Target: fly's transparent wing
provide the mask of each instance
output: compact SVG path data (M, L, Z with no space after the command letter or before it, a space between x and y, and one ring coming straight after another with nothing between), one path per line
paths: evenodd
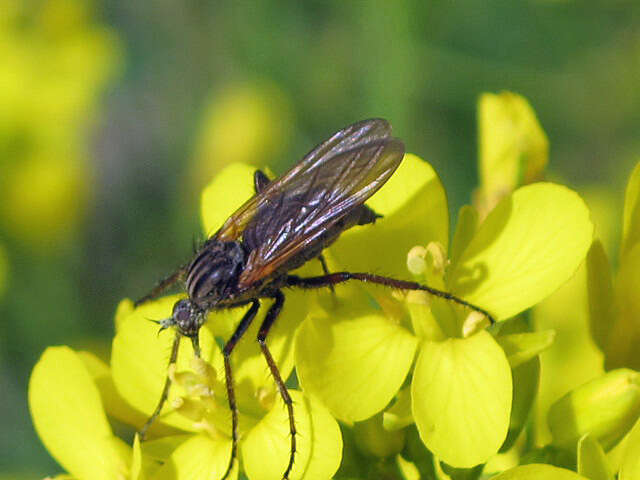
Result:
M319 169L323 169L328 160L350 150L362 147L373 142L385 140L391 137L391 128L388 122L382 119L370 119L353 124L339 131L308 153L302 160L283 175L270 183L257 195L251 198L235 212L213 236L216 240L225 241L230 241L239 239L258 211L274 201L278 194L300 186L309 183Z

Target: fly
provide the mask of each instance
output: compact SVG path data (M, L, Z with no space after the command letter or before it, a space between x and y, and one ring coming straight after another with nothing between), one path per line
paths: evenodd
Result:
M385 184L400 164L404 155L404 145L400 140L391 136L391 126L384 119L368 119L344 128L316 147L284 175L272 181L258 169L254 176L255 195L237 210L214 235L205 242L190 262L159 283L150 293L138 301L137 305L156 297L179 281L183 281L188 297L175 303L171 317L159 322L163 329L175 327L176 333L169 361L170 365L176 362L179 343L182 336L190 338L196 355L200 355L198 333L209 311L250 306L223 349L226 387L229 407L232 415L232 447L230 461L222 480L228 477L237 456L238 432L238 412L235 397L230 357L236 345L256 316L262 299L273 299L260 327L257 340L288 412L290 431L290 457L282 478L288 479L294 463L296 448L296 432L293 403L266 342L270 330L281 311L285 300L283 288L313 289L329 287L352 280L378 284L401 290L421 290L481 313L494 323L488 312L453 295L421 284L368 273L329 272L321 252L337 239L342 232L354 226L373 223L379 216L364 203ZM311 277L302 277L288 273L315 258L321 261L324 275ZM155 410L141 430L142 438L159 414L168 396L171 380L167 376L161 397Z

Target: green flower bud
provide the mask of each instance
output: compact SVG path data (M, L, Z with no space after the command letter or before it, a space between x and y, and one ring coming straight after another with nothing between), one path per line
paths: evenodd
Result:
M614 446L631 428L640 414L640 373L627 369L618 369L609 372L602 376L584 384L565 395L553 404L549 411L548 422L553 438L552 443L556 446L573 450L581 437L588 432L607 450Z

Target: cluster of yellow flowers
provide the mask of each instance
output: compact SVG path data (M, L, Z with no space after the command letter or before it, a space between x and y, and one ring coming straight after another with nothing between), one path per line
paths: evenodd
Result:
M621 480L640 477L640 383L637 372L626 369L595 373L593 382L574 389L573 378L563 379L566 395L545 406L542 420L552 432L525 445L523 434L541 378L540 355L554 347L555 331L531 327L521 314L538 305L571 279L589 256L586 266L601 273L606 263L593 240L594 230L588 207L577 193L562 185L541 181L547 161L548 142L526 100L514 94L484 95L480 101L480 183L473 206L462 207L451 243L446 192L431 165L408 153L392 179L367 203L383 217L374 226L348 230L326 253L330 271L380 269L393 276L413 275L415 279L452 293L491 312L499 323L487 330L478 315L422 293L401 294L369 285L337 288L337 303L329 294L292 293L267 341L283 378L296 374L299 386L292 390L299 444L291 479L332 478L342 462L343 440L337 420L350 427L359 449L374 457L391 458L403 479L419 479L426 458L438 480L453 478L443 469L466 469L502 480L536 478L563 480L611 477L593 476L593 472L618 472ZM29 388L30 407L36 429L51 454L77 479L218 478L224 473L230 454L230 421L225 395L223 361L218 339L227 340L243 311L213 312L200 332L203 361L195 361L187 341L171 374L174 385L166 409L149 431L150 440L141 444L136 435L130 445L114 434L106 415L139 429L154 408L162 390L171 336L156 336L157 327L147 319L167 318L177 297L171 295L137 308L127 299L120 304L115 321L116 332L109 366L91 354L62 347L48 348L34 369ZM254 322L233 353L240 431L240 464L250 480L279 479L289 459L289 433L286 412L255 341L258 322ZM203 231L211 233L253 192L253 166L235 162L218 174L202 193ZM591 319L605 355L635 303L630 284L623 283L613 296L611 282L593 282ZM633 173L625 209L625 252L632 252L640 217L636 218L640 173ZM547 452L567 452L575 457L577 473L544 463ZM610 361L615 368L637 361L638 353L629 352L624 361ZM621 321L606 329L601 325L613 310ZM617 457L603 453L618 448ZM410 447L415 439L422 450ZM229 478L239 477L235 467Z

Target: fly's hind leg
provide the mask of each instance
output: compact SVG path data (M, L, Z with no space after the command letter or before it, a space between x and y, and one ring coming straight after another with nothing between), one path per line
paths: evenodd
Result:
M279 392L288 412L290 431L290 455L288 464L282 478L285 480L288 479L294 463L296 448L296 430L294 418L293 402L272 356L266 343L267 336L276 319L281 312L284 302L284 296L281 291L276 291L274 295L275 301L268 311L264 320L260 327L257 339Z
M367 273L339 272L335 272L327 275L303 278L292 275L287 276L286 286L307 289L322 288L353 280L369 283L378 284L400 290L413 290L424 291L434 296L453 302L480 313L486 317L490 324L495 324L495 319L488 311L464 300L448 292L443 291L415 282L401 280L383 276Z

